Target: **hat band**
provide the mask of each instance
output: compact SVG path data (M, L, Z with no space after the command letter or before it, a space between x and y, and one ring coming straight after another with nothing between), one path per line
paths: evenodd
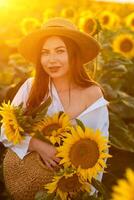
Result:
M60 26L56 25L58 26L46 26L49 27L63 27L65 26Z

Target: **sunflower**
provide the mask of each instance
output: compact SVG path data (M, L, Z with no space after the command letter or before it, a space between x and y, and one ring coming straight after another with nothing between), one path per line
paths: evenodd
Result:
M126 179L127 180L123 179L118 180L118 185L114 186L113 189L112 200L134 200L134 171L130 170L132 169L127 169L126 174Z
M133 32L134 30L134 12L133 12L127 16L125 20L125 23L127 27L129 27Z
M0 108L0 115L2 116L2 120L0 121L2 122L5 129L5 135L6 135L8 140L13 142L15 144L20 143L23 139L24 136L23 135L24 131L22 127L20 127L19 122L18 124L17 118L15 114L15 107L13 107L10 103L10 102L9 100L7 104L4 102Z
M16 39L11 39L5 40L5 43L10 47L17 47L20 41L20 38L14 38Z
M90 192L90 184L86 182L82 182L79 178L79 176L75 173L77 172L67 173L65 172L60 175L55 175L53 178L52 182L47 184L43 187L48 190L48 193L51 193L56 192L56 196L58 196L63 200L71 199L69 197L70 195L68 194L72 193L74 195L81 191L85 191Z
M88 16L84 17L83 17L79 19L79 26L80 30L85 32L93 36L94 35L97 33L98 33L99 29L99 23L98 22L95 18Z
M31 17L27 17L29 18L24 18L21 22L20 27L21 25L21 30L24 35L26 35L36 29L40 27L41 25L41 24L38 19Z
M128 58L130 58L130 59L134 57L134 38L132 34L127 34L127 33L125 34L121 34L115 37L113 43L112 42L112 47L115 52L119 53Z
M66 167L67 167L71 166L75 168L80 175L83 180L87 180L91 181L92 176L93 177L95 178L99 172L104 171L105 166L106 168L105 158L111 157L110 155L106 153L108 149L108 145L107 143L108 141L101 135L102 133L98 130L94 131L93 129L89 128L85 128L85 130L83 130L80 126L76 126L75 130L72 126L71 130L71 134L66 134L66 138L65 138L62 146L58 147L57 148L57 152L58 150L57 156L61 158L60 164L62 164Z
M59 145L61 141L61 138L65 135L63 134L67 131L65 130L71 126L71 122L70 121L69 116L64 113L55 113L54 115L50 117L50 116L45 117L43 120L37 123L36 124L34 128L33 126L33 132L39 131L40 132L48 139L49 139L52 144L58 143Z
M44 23L50 18L56 17L56 13L54 9L53 8L50 8L46 9L43 13L43 21Z
M76 13L75 9L72 7L68 7L61 10L61 16L65 18L69 19L73 21L75 21Z
M102 26L103 27L107 29L110 29L114 27L114 28L117 27L118 24L119 26L120 20L118 16L117 14L116 16L116 14L109 11L104 11L100 14L99 19L99 21Z

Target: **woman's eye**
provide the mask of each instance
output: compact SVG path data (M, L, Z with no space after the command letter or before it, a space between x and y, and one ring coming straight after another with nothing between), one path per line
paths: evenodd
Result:
M59 54L64 52L64 50L58 50L57 53Z
M48 52L41 52L41 55L48 55Z

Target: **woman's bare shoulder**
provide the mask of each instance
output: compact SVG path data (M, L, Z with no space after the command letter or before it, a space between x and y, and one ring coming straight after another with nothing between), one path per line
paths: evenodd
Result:
M96 85L91 85L93 86L88 87L85 89L83 90L85 91L83 91L85 95L84 95L86 98L89 103L89 99L92 103L93 102L97 100L102 97L103 97L103 95L102 91L100 87Z

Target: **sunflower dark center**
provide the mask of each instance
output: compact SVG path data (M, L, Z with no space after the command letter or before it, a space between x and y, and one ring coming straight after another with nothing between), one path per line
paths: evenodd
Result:
M104 16L103 19L103 24L108 24L109 22L109 16Z
M121 42L120 47L121 51L126 52L127 52L131 51L133 47L133 43L128 39L127 38L125 39Z
M134 26L134 19L132 19L132 23L131 21L132 26Z
M55 131L53 130L57 131L60 127L61 126L57 123L53 124L51 124L45 127L42 131L44 135L49 136L51 135L52 131Z
M72 177L68 177L68 178L63 177L59 180L58 185L58 187L61 191L66 192L74 192L80 190L81 185L82 185L79 181L78 177L75 173Z
M86 32L91 33L94 29L95 24L93 20L92 19L88 19L85 24L84 29Z
M13 125L11 123L10 125L10 130L11 128L12 132L15 132L15 129Z
M66 17L74 17L74 11L72 9L68 9L67 11L66 9Z
M98 145L94 141L87 138L88 139L84 138L86 139L82 139L78 141L74 144L73 145L70 150L69 157L72 163L75 167L81 166L82 169L86 169L91 168L95 165L99 157L99 152Z

